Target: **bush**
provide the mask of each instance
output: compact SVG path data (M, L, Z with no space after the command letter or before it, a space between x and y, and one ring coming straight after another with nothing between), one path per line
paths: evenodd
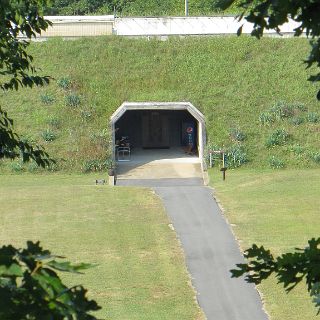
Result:
M66 90L70 89L71 85L71 81L70 78L66 77L64 77L60 78L57 82L58 86L63 89Z
M60 262L61 257L52 255L50 251L44 250L40 247L39 242L35 243L28 241L26 249L17 249L11 245L0 247L0 256L0 319L28 319L32 320L39 319L75 319L92 320L96 319L90 312L101 309L94 300L88 300L86 296L87 290L79 285L69 288L63 284L57 272L66 272L79 273L83 270L89 268L90 264L81 264L73 265L68 262Z
M32 173L37 171L39 170L39 166L34 162L31 162L28 166L27 171L28 169L28 172Z
M18 162L12 162L11 165L11 170L14 172L18 173L24 171L24 167L23 167L22 163Z
M72 94L68 94L65 98L65 102L68 107L77 108L79 105L80 107L81 101L80 96L74 93L70 93Z
M47 121L48 125L49 125L57 129L60 128L61 122L57 117L50 117L50 119L49 117Z
M230 136L233 141L237 141L240 142L245 140L246 136L243 132L241 132L239 128L231 128L230 131Z
M292 124L295 125L299 125L304 123L304 118L300 117L293 117L291 121Z
M240 144L236 144L234 145L233 145L226 150L226 155L227 167L232 168L240 167L242 165L248 162L248 158L246 153L244 150L243 146L239 145Z
M81 115L82 120L87 122L91 120L93 115L92 116L92 112L88 110L81 110L80 117Z
M93 172L105 171L111 168L114 168L114 162L110 159L103 160L99 159L94 159L92 160L88 160L83 163L82 170L84 173Z
M319 164L320 164L320 152L316 152L311 154L311 159L315 162Z
M40 95L41 102L47 105L49 105L53 103L55 99L54 98L53 96L47 93L43 94Z
M50 142L54 141L57 137L55 133L49 129L44 130L41 134L41 138L42 137L44 141L49 142Z
M274 118L273 115L267 112L264 112L259 115L259 120L262 125L269 125L273 123L274 122Z
M276 156L272 156L269 160L270 167L273 169L280 169L285 167L285 165L284 161L280 159L275 157Z
M294 103L294 107L297 111L298 110L302 112L305 112L309 109L302 103L296 103L295 105Z
M318 113L313 112L309 112L306 117L307 121L311 123L315 123L319 122L320 118Z
M292 145L290 148L290 151L294 153L295 155L299 155L303 154L304 150L304 149L301 145L297 144L296 145Z
M271 107L270 111L274 116L276 120L281 120L285 118L289 118L293 116L294 116L294 106L281 101L279 102L278 102Z
M285 144L288 140L290 136L288 132L283 129L278 129L272 133L267 140L266 145L269 149L269 147L277 146Z

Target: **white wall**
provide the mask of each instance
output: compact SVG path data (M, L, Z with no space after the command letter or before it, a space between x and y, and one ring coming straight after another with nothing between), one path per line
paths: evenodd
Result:
M118 35L131 36L144 36L179 35L208 35L231 34L235 34L240 26L244 23L243 33L250 33L252 29L252 25L243 21L239 22L233 17L223 16L219 17L157 17L152 18L146 17L115 18L114 33ZM286 34L289 33L293 33L292 31L297 25L293 20L281 27L281 31ZM277 34L273 29L265 32L269 34Z

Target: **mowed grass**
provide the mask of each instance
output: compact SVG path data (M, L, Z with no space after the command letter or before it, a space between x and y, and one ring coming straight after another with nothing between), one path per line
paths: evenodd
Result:
M190 285L190 280L185 267L184 257L175 235L169 226L170 222L165 214L159 199L148 189L101 186L94 186L94 176L56 175L0 175L1 222L0 245L11 244L24 247L26 240L40 240L44 248L50 249L53 253L66 256L71 262L86 262L98 265L82 275L61 274L69 285L82 284L89 289L89 298L96 299L103 309L96 315L103 319L119 319L123 320L144 319L191 319L204 319L194 299L195 294Z
M258 245L263 245L271 250L274 255L291 251L296 247L305 247L309 238L320 236L320 222L319 218L320 200L320 170L307 170L286 170L282 171L260 170L228 170L226 181L222 181L220 172L214 170L210 172L211 182L215 189L216 195L224 209L225 214L234 231L242 249L246 249L254 243ZM289 294L284 293L283 288L276 284L276 279L270 279L262 284L259 289L263 294L267 312L271 315L271 320L307 320L316 319L316 309L313 305L304 285L300 286Z

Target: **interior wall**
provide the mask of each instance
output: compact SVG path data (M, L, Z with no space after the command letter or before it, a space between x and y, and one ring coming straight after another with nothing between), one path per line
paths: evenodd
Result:
M193 122L195 127L195 145L197 145L198 131L198 122L188 111L184 110L127 110L123 115L115 124L115 131L116 129L115 138L117 142L123 136L128 136L131 144L134 147L143 147L143 117L150 116L152 112L154 113L158 113L163 117L167 118L168 133L169 143L169 147L180 147L184 145L184 142L182 136L182 122Z

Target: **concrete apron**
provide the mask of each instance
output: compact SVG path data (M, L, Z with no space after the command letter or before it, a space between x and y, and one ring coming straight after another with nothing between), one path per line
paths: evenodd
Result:
M177 178L181 179L192 178L202 179L203 176L201 166L200 160L196 155L186 155L180 147L175 149L143 150L140 149L136 150L134 148L129 161L117 161L117 180L146 179L158 179ZM123 157L124 160L128 160L128 157Z

